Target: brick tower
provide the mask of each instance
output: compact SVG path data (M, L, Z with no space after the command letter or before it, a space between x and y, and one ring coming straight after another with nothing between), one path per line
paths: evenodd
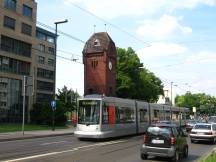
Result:
M89 39L86 43L83 52L84 74L84 95L95 94L99 94L107 96L115 96L116 94L116 57L117 57L115 44L109 35L105 32L100 32L98 33L94 33Z

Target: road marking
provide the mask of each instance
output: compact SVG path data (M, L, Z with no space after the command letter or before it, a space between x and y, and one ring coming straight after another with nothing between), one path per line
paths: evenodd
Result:
M21 158L14 159L2 161L3 162L14 162L26 160L38 158L48 156L60 154L64 153L73 152L80 150L84 148L88 148L98 146L103 146L115 144L126 142L128 140L120 140L118 141L113 141L100 143L89 145L82 146L68 150L55 152L52 152L44 154L35 155L33 156L29 156Z
M54 142L39 144L43 146L48 145L55 144L64 143L68 141L57 141L59 142Z

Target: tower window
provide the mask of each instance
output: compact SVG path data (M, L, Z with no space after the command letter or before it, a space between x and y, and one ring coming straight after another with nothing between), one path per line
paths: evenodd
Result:
M100 46L100 41L97 39L95 39L94 44L94 46Z
M89 94L93 94L93 89L91 87L89 90Z
M98 61L97 60L93 60L91 63L92 68L94 68L95 69L98 65Z
M109 87L109 93L111 97L112 95L112 87Z

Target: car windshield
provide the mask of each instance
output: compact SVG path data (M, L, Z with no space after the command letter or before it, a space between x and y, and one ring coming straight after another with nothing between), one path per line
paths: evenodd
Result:
M211 130L211 125L202 125L196 124L198 125L195 125L194 129L198 129Z
M78 116L78 123L81 124L91 125L92 124L99 124L99 115L100 105L100 101L96 100L81 100L79 101Z
M187 121L187 123L194 124L197 122L194 120L189 120L191 121Z
M147 133L151 135L155 135L158 136L156 135L170 136L171 134L171 128L167 127L160 127L154 126L156 127L150 127L147 129Z

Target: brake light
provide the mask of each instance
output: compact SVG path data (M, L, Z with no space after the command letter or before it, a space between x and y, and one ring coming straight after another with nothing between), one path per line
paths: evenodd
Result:
M209 135L213 135L212 131L208 132L205 134Z
M175 144L175 139L176 138L172 137L170 139L170 144L173 145Z
M144 138L144 144L147 144L147 135L145 133Z

